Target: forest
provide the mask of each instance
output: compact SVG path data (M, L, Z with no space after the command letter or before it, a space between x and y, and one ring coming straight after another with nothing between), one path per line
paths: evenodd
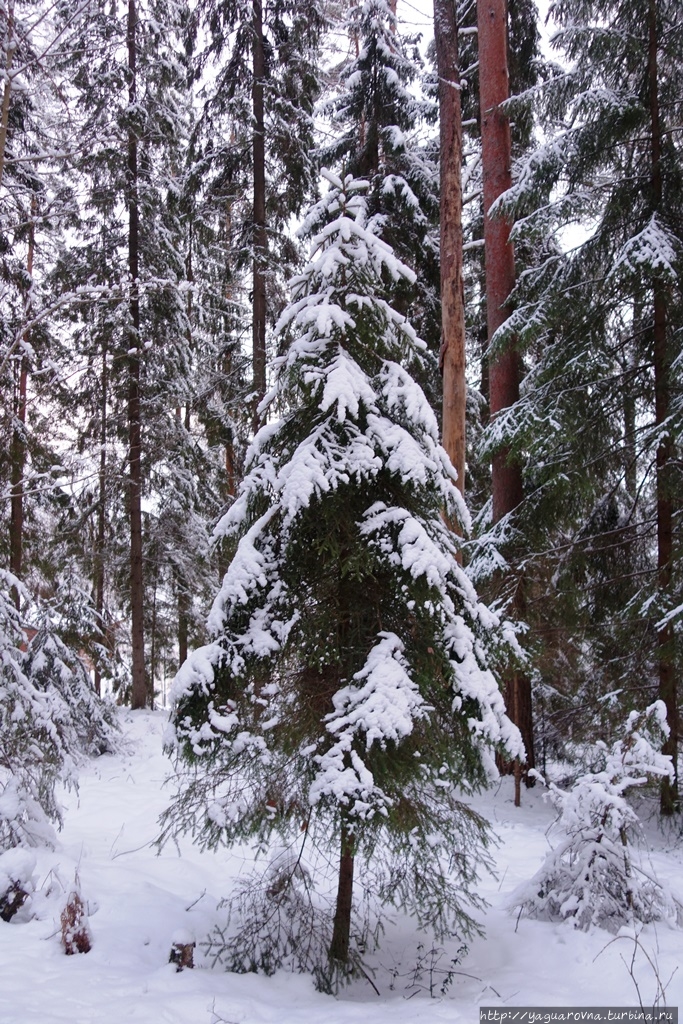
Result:
M203 919L204 961L238 973L302 972L328 995L362 984L380 994L375 951L395 918L432 937L432 953L415 953L415 992L447 994L467 952L487 930L481 874L497 864L490 787L503 787L511 814L555 814L552 847L527 865L508 907L521 919L633 939L632 982L642 929L683 925L682 899L640 858L644 827L681 853L678 672L683 662L683 575L678 571L683 497L683 8L679 0L554 0L540 13L532 0L319 0L0 0L0 494L0 918L14 929L56 913L64 952L84 952L91 939L81 884L65 882L55 864L80 788L147 745L153 725L168 788L151 793L143 843L191 857L247 850L255 868L215 899L228 915ZM191 962L195 939L173 939L178 973ZM668 984L650 956L659 1006Z

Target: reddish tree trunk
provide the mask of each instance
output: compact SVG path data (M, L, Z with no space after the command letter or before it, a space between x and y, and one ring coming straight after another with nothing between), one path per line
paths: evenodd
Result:
M465 486L466 398L465 355L465 322L462 265L462 189L461 184L462 138L458 41L455 6L452 0L434 0L434 22L439 88L440 128L440 246L442 337L440 360L443 377L443 444L458 474L458 486L463 495Z
M657 633L657 655L660 699L665 703L670 734L663 745L662 752L672 756L675 773L674 781L662 779L660 798L661 814L671 815L679 809L678 777L677 772L678 732L677 682L673 658L674 638L672 623L668 622ZM656 455L656 475L658 582L660 594L665 600L670 591L673 556L673 507L671 483L671 466L674 456L673 444L669 432L665 432L658 445ZM667 305L665 288L662 280L656 280L654 286L653 352L655 385L655 423L661 427L668 419L670 399L670 364L667 342ZM662 206L661 135L658 84L658 36L656 0L650 0L648 18L648 67L651 128L652 201L654 211L658 211Z
M505 0L477 0L478 24L484 211L486 288L488 339L489 347L495 333L510 315L509 297L515 282L514 252L510 237L511 224L508 219L489 215L492 205L511 185L511 138L509 121L501 106L509 97L507 46L507 12ZM512 344L489 356L489 403L491 420L518 401L521 370L519 355ZM503 448L493 457L492 472L493 521L497 522L516 508L523 498L521 466L511 457L508 449ZM527 753L527 767L534 766L530 681L520 673L512 672L505 681L506 702L510 716L520 729ZM523 593L518 587L514 610L518 615L524 612ZM519 790L517 786L515 803L519 804Z
M130 285L130 320L128 372L129 484L130 547L130 588L132 644L132 686L131 703L134 710L145 707L148 699L144 658L142 522L141 505L142 472L141 463L141 416L140 393L141 362L140 353L139 256L138 157L138 147L135 129L131 128L128 134L127 190L128 194L129 231L128 241ZM136 73L137 17L135 0L129 0L127 27L129 106L134 109L136 102Z
M255 398L254 402L253 429L257 430L260 424L257 409L266 392L266 273L267 251L266 212L265 140L264 95L265 65L262 0L253 0L252 43L253 74L252 99L254 125L253 130L253 288L253 369Z
M8 42L2 103L0 113L0 182L1 184L4 172L6 145L9 122L9 118L12 84L13 80L11 73L13 61L16 50L16 40L14 34L14 2L11 0L7 9L7 38Z
M509 120L499 106L509 98L507 54L507 20L505 0L478 0L478 24L484 208L485 220L485 259L488 338L490 344L494 334L510 315L508 299L515 282L514 252L510 237L511 224L506 218L489 216L491 205L511 186L511 141ZM491 357L489 363L489 394L490 412L492 419L502 410L511 406L518 400L520 369L518 353L511 345L506 350ZM503 450L493 459L493 518L497 521L515 508L522 500L522 483L520 466L509 460L509 451Z

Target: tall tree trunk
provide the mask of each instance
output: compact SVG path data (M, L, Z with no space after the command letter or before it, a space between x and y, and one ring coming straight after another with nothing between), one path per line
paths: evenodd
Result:
M189 599L187 581L183 572L179 568L177 576L178 624L178 667L182 666L187 659L188 649L189 619ZM189 287L186 298L186 309L187 325L186 338L189 352L192 344L193 291ZM192 284L194 280L192 256L193 240L192 221L189 225L188 250L186 260L186 276L188 283ZM191 413L190 396L188 393L185 409L185 413L183 426L188 439L190 434L191 424ZM179 406L176 412L179 432L181 427L181 410Z
M507 45L507 12L505 0L477 0L483 183L487 320L489 347L495 333L512 313L508 301L515 282L514 250L510 239L511 224L506 218L489 216L492 205L511 185L511 138L509 121L501 106L509 97ZM492 420L519 400L520 358L513 344L489 356L489 406ZM516 508L523 498L521 467L506 448L493 457L492 478L493 520L497 522ZM534 766L532 709L530 679L517 672L511 672L506 681L506 701L511 718L520 729L526 748L528 769ZM519 615L524 613L524 597L518 585L514 610ZM517 785L515 803L519 804L519 789Z
M187 659L188 651L189 621L189 610L190 606L187 582L181 569L179 570L177 582L178 590L178 667L182 666ZM189 436L191 426L191 416L189 403L185 408L184 428ZM180 418L180 409L178 409L178 418Z
M483 182L485 225L485 258L488 337L489 345L497 329L508 319L511 310L507 300L515 284L514 252L510 238L511 223L505 218L489 216L490 207L511 185L511 141L509 121L501 106L509 97L507 58L506 0L478 0L478 26ZM489 370L489 389L490 413L492 418L518 401L520 369L518 352L509 344L505 350L490 357ZM522 482L519 464L511 460L506 449L493 458L493 516L495 523L515 508L522 500Z
M265 63L262 0L253 0L252 29L253 34L252 45L253 74L252 93L253 119L253 351L254 402L253 429L257 430L260 424L257 409L266 392L266 276L267 254L264 97Z
M19 579L22 571L23 550L24 502L24 480L26 441L26 409L28 369L26 355L22 354L19 364L15 388L14 410L10 460L11 464L10 555L10 572ZM20 610L20 595L18 589L12 587L12 594L16 609Z
M6 58L2 103L0 111L0 185L3 178L5 161L6 145L9 122L9 115L12 85L12 77L11 72L16 46L16 40L14 36L14 2L11 0L8 6L7 15L7 34L8 44Z
M104 621L105 544L106 528L106 476L107 458L106 453L107 433L108 370L107 363L108 345L105 337L102 348L101 406L100 411L100 450L97 531L95 564L96 624L99 636L99 644L106 644L106 629ZM101 670L98 656L95 660L95 676L94 683L97 694L101 696Z
M22 572L24 533L24 477L26 458L26 427L28 360L26 354L22 352L19 367L16 391L10 456L11 496L10 525L10 570L19 580ZM35 225L36 203L33 197L31 204L31 218L29 230L27 258L27 271L30 289L32 285L35 243ZM30 290L26 296L24 306L24 321L28 324L31 308L31 295ZM16 588L12 588L12 594L16 608L20 611L20 594ZM23 342L28 343L30 339L30 330L27 326L23 334Z
M354 867L354 849L353 838L350 834L346 823L342 820L341 837L341 842L337 896L332 938L329 953L330 959L341 965L347 965L349 956Z
M677 770L678 736L677 681L673 656L674 638L672 622L668 622L657 632L657 654L659 685L659 696L666 706L670 734L663 746L663 753L672 755L675 772L675 780L663 779L661 784L660 807L662 815L670 815L679 809L678 776ZM674 456L673 444L670 433L666 430L658 444L656 455L656 477L658 584L663 608L670 592L673 557L673 506L671 482L671 467ZM655 385L655 422L658 427L664 426L669 414L670 394L670 362L667 343L667 306L665 285L657 278L654 284L653 352ZM648 66L651 127L652 196L653 212L658 212L662 205L661 134L658 83L658 33L656 0L650 0L648 18Z
M177 577L178 599L178 667L182 666L187 659L188 651L189 623L189 615L190 605L187 581L183 572L179 568ZM190 407L188 403L185 410L184 427L189 436L191 424ZM178 417L180 420L180 409L178 409Z
M132 647L132 708L137 709L146 707L148 696L145 675L143 610L143 567L141 499L142 478L141 457L141 412L140 399L141 355L139 289L139 218L138 195L138 143L135 128L131 127L128 133L128 155L127 178L129 229L128 245L130 284L130 324L128 371L129 380L128 403L129 454L130 576ZM133 112L136 102L137 14L135 0L129 0L127 27L129 107Z
M463 495L465 484L466 398L465 355L465 318L462 269L462 188L461 183L462 137L458 35L454 0L434 0L434 24L439 87L440 131L440 248L442 335L440 361L443 377L443 444L458 474L458 487Z

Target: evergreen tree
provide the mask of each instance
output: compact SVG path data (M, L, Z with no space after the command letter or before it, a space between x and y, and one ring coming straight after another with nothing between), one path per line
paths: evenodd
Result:
M367 0L352 5L341 26L351 39L352 55L337 72L338 79L332 94L322 105L322 113L329 119L327 135L332 137L321 145L321 158L324 164L369 180L368 202L371 214L382 218L380 236L419 277L419 284L402 280L395 283L394 303L409 317L436 356L441 330L439 301L438 184L438 142L428 137L439 112L431 96L425 95L423 63L418 50L418 39L404 34L394 6L387 0ZM434 381L425 380L435 393Z
M657 693L666 705L670 731L664 747L676 766L678 735L677 678L680 656L674 623L681 600L677 573L680 409L674 375L680 358L681 295L680 291L682 162L678 132L681 115L683 21L679 4L655 0L626 5L606 0L561 0L551 9L561 28L554 40L565 52L571 67L547 83L544 107L553 132L545 143L519 165L506 205L520 219L516 231L536 253L534 263L519 281L516 310L509 322L509 332L518 332L534 360L517 407L500 427L517 451L525 453L530 496L525 521L541 527L536 549L547 552L537 562L536 599L548 608L547 578L583 633L572 642L581 658L571 657L572 639L558 650L553 676L559 677L558 660L578 662L584 683L580 701L585 707L617 689L629 707ZM577 221L584 229L573 248L563 253L555 238ZM676 784L666 777L662 786L662 810L670 814L677 805ZM565 710L571 711L572 698L564 693Z
M658 701L641 713L631 711L622 737L609 748L599 741L595 748L596 763L566 791L550 782L549 796L559 815L553 831L559 832L559 841L532 880L514 894L513 903L529 916L552 920L571 919L576 927L587 930L594 925L616 933L622 926L668 918L674 923L681 918L682 909L650 872L642 871L634 854L635 841L642 829L638 817L626 796L630 789L644 786L650 777L673 776L672 760L658 752L667 729L665 704Z
M367 183L326 173L330 191L308 215L304 229L312 234L310 262L293 282L293 297L278 326L292 341L278 363L275 389L268 402L283 411L282 418L260 429L249 452L246 480L217 533L239 540L209 621L215 640L191 655L176 679L174 723L182 786L166 817L166 835L190 829L205 846L255 837L263 848L277 835L308 848L338 849L337 897L333 920L324 932L329 947L315 952L320 984L328 985L358 962L352 943L353 884L356 861L372 864L379 902L408 911L439 935L477 930L467 906L478 903L474 884L488 835L485 823L459 795L485 784L493 767L491 752L504 743L515 753L520 737L506 717L498 686L489 666L503 635L499 622L480 602L457 561L456 541L441 515L465 525L466 512L430 406L405 367L420 361L425 349L406 320L384 297L396 279L414 277L381 239L362 193ZM274 888L275 896L297 885L294 868ZM252 965L273 969L284 957L280 957Z
M49 476L60 460L44 426L51 426L51 416L45 414L54 392L64 393L57 382L59 357L53 322L57 302L43 282L53 254L54 239L71 217L73 198L56 153L69 151L69 127L55 114L62 80L56 71L54 49L62 35L55 24L54 11L40 12L33 5L13 2L0 11L0 36L5 74L0 127L0 310L2 325L0 336L0 477L3 501L8 512L7 546L3 535L2 549L12 574L23 579L33 570L44 546L34 543L37 517L49 506L53 495ZM83 12L78 8L71 12L65 28L71 29Z
M115 748L116 730L111 709L94 695L85 666L61 641L54 631L48 616L44 616L40 628L27 644L14 603L10 599L10 589L28 598L20 581L0 569L0 852L15 846L53 845L55 841L53 824L61 824L62 810L56 790L57 785L76 785L78 767L84 756L96 755Z
M132 5L94 4L91 18L83 24L73 53L63 57L77 90L76 114L82 146L75 170L82 198L75 233L54 272L54 287L99 287L98 304L68 307L65 325L81 385L73 414L84 453L97 468L96 485L83 489L71 525L85 521L96 528L84 532L83 564L93 581L99 626L95 647L102 653L109 645L111 617L131 616L134 703L139 707L153 700L153 654L159 650L158 637L144 635L158 620L149 614L161 579L172 590L178 589L170 538L179 531L176 519L188 520L186 496L189 467L195 457L194 442L176 412L192 405L195 367L188 301L187 235L181 204L190 109L185 93L187 70L177 55L181 12L174 4L153 3ZM129 492L122 491L118 480L127 463ZM157 528L162 506L167 544ZM206 530L195 547L206 549Z
M325 20L319 0L279 0L264 7L261 0L202 0L191 14L187 37L194 54L196 78L205 77L202 112L193 135L193 165L197 180L208 183L216 198L221 196L230 234L234 267L242 273L249 271L250 285L245 289L250 298L253 381L253 427L257 428L256 409L267 390L267 327L276 320L281 304L282 271L292 272L298 256L285 226L311 198L316 179L313 109L319 90L319 43Z

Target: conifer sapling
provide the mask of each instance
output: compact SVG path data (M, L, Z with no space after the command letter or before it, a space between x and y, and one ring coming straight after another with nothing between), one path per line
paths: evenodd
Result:
M290 342L275 366L275 386L261 410L282 415L259 430L248 453L246 479L216 534L237 539L236 551L209 619L215 641L191 654L174 682L174 737L181 767L179 792L165 818L165 835L190 830L207 846L253 839L265 850L276 836L298 851L295 866L309 861L315 850L338 851L336 911L321 930L324 940L316 969L321 983L359 963L353 943L353 884L357 861L365 864L364 888L373 887L379 904L398 907L440 936L478 929L468 909L479 904L473 888L488 836L486 825L461 796L496 774L492 752L504 744L512 754L520 749L519 735L506 716L498 684L489 666L492 653L506 638L497 617L481 604L456 559L458 539L446 528L444 518L467 525L467 513L455 484L455 473L439 441L435 415L409 372L425 349L404 317L385 299L393 281L415 278L379 237L363 196L367 183L324 172L330 189L307 217L301 232L312 236L310 261L292 284L292 299L277 325L280 339ZM282 961L270 951L268 963L250 965L274 970Z
M662 918L680 918L682 909L650 873L642 871L634 854L634 840L640 828L638 815L625 796L629 790L673 773L671 758L660 753L662 738L668 731L665 704L657 700L643 712L631 711L622 737L609 748L601 741L597 745L599 763L594 770L578 777L571 789L564 791L551 782L547 796L559 812L556 826L562 837L533 879L518 890L511 903L529 916L544 919L570 919L575 927L586 930L595 925L616 933L620 927L638 921L648 922Z

